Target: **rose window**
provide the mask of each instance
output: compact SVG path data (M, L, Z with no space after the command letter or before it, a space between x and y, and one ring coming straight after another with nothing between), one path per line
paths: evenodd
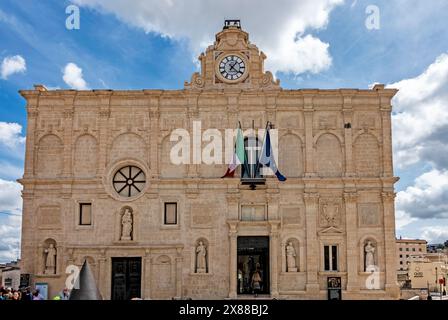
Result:
M146 178L145 174L141 168L134 166L125 166L118 170L113 177L113 186L115 190L120 196L127 197L132 197L142 192L145 186L146 182Z

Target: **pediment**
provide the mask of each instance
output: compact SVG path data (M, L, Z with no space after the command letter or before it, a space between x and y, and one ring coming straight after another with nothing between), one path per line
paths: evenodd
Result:
M331 226L329 227L324 229L318 232L319 235L324 234L342 234L345 232L340 229L333 226Z

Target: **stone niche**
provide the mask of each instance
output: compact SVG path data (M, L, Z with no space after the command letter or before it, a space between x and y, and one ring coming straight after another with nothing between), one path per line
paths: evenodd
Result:
M365 177L372 177L379 176L381 171L380 156L380 151L378 142L377 138L373 135L364 133L357 137L354 143L354 156L356 172L358 176Z
M84 134L77 138L75 145L74 157L73 170L75 177L91 177L95 176L97 170L98 156L98 145L97 141L95 137L89 134Z
M39 140L37 151L37 159L36 172L37 176L42 177L53 178L59 176L62 172L64 164L63 161L63 154L64 148L62 140L57 136L53 134L48 134L50 135L46 135Z
M315 158L315 170L319 177L337 177L342 175L343 169L343 155L341 145L339 139L334 135L329 133L325 133L319 136L316 142L314 160Z

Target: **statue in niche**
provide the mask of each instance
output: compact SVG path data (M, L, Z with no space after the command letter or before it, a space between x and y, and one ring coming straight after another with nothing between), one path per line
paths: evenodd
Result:
M44 273L47 274L56 274L56 261L57 251L54 245L54 244L51 243L47 249L43 249L46 255L45 264L45 269Z
M196 248L196 253L197 257L196 258L197 264L196 269L196 273L206 273L206 256L207 252L206 247L203 243L203 241L199 241L199 243L197 247Z
M371 241L369 240L365 246L364 248L365 254L365 271L367 271L373 267L371 266L375 266L375 248Z
M324 204L322 208L322 217L321 221L323 225L330 226L335 226L338 224L339 216L339 206L336 204Z
M133 220L132 214L129 209L130 208L126 208L121 220L122 230L120 240L132 240Z
M296 259L296 252L292 242L288 242L287 246L286 247L286 252L287 268L287 272L297 272Z

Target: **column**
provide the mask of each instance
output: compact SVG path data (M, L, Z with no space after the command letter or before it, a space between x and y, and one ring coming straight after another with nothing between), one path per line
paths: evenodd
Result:
M111 113L110 110L110 96L106 96L101 99L101 103L99 115L99 139L98 143L99 147L99 154L97 175L101 177L104 175L104 171L106 167L107 159L108 137L108 129L109 121Z
M282 270L281 270L283 273L287 271L286 266L287 262L286 261L286 243L282 241L281 244L281 256L282 262L281 260L282 266Z
M159 142L160 124L159 100L159 96L155 97L151 97L149 100L150 109L149 112L150 122L149 153L149 157L148 157L150 165L151 171L151 176L154 178L158 178L160 174L159 173Z
M41 242L38 246L37 259L37 269L35 270L37 274L41 275L44 274L45 267L43 251L45 249L42 243Z
M358 270L359 272L358 263L359 251L357 235L357 194L353 192L344 192L344 197L346 213L346 246L347 250L346 254L347 260L347 291L357 291L361 288L358 282Z
M314 170L313 161L314 154L313 131L313 117L314 111L312 107L312 97L306 97L305 100L304 118L305 126L305 176L314 176Z
M344 102L343 109L344 127L345 127L344 131L345 159L345 175L349 177L354 176L353 157L353 147L352 130L353 120L352 103L352 99L351 95L345 96L344 94L343 98ZM350 124L349 128L344 126Z
M229 266L229 298L234 299L237 297L237 227L238 221L228 221L229 227L229 255L230 259Z
M110 299L110 291L108 296L106 295L107 291L107 288L110 288L111 284L111 279L112 278L108 277L107 270L107 257L105 256L105 252L106 251L102 250L100 258L98 260L99 275L98 276L98 285L101 295L102 293L103 299Z
M226 194L227 206L227 218L229 222L233 222L237 223L239 219L239 204L240 194L236 192L229 192Z
M268 214L268 220L274 222L280 221L279 204L279 191L278 186L271 185L270 187L269 185L267 190L266 188L266 197L268 208L267 206Z
M176 259L175 257L176 265L176 298L180 299L182 296L182 264L183 260L182 253L182 248L176 248Z
M228 100L227 106L228 124L228 128L234 128L236 129L238 125L238 116L239 112L238 105L238 94L230 94L227 96Z
M144 279L143 288L144 288L143 299L147 300L151 299L151 280L150 282L151 276L151 253L150 249L146 249L145 251L145 255L143 258L143 265L144 271L143 275Z
M275 125L276 123L276 107L277 103L276 101L278 93L274 93L272 94L268 94L265 101L266 105L265 111L266 113L266 121L270 121L271 123Z
M278 287L278 262L279 230L279 226L280 222L270 221L270 228L271 226L270 235L270 253L271 285L271 296L275 298L279 296Z
M320 255L319 245L317 237L317 228L318 202L319 197L318 193L305 193L304 195L306 215L306 267L307 279L306 288L307 294L311 297L316 297L319 293L318 272L319 270L319 253Z
M35 136L37 120L38 115L37 106L33 106L30 98L28 101L27 111L28 115L27 120L28 124L27 127L26 146L25 161L24 174L24 178L28 178L34 175L33 169L34 167L34 152L37 147L35 143ZM37 100L35 103L37 104Z
M72 175L72 160L73 130L74 107L75 99L75 95L69 95L64 98L64 108L62 124L63 132L63 145L64 150L63 153L63 176L67 177Z
M391 128L391 111L392 107L389 105L381 107L382 130L383 162L383 177L392 177L393 175L392 149L392 145L391 136L392 135Z
M394 204L395 192L383 192L382 197L384 212L384 229L385 251L385 289L387 294L392 298L399 299L399 289L397 281L397 277L396 266L397 265L395 229Z

